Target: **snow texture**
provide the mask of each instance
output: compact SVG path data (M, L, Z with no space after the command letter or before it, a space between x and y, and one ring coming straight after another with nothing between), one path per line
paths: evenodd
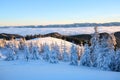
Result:
M81 67L74 66L70 66L69 63L65 63L61 62L58 64L52 64L45 62L37 60L38 61L27 61L29 62L23 61L19 61L20 60L16 61L0 61L0 80L120 80L120 74L119 72L103 71L98 70L91 68L84 67L80 66Z

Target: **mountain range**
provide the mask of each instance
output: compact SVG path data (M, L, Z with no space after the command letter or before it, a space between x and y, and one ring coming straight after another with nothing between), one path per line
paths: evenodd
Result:
M91 27L100 26L98 27L103 26L107 26L105 27L114 26L120 26L120 22L110 22L108 23L80 23L66 24L60 24L46 25L36 25L38 26L33 25L21 26L1 26L0 28L7 28L11 27L24 28L61 28L65 27L63 28L76 27Z

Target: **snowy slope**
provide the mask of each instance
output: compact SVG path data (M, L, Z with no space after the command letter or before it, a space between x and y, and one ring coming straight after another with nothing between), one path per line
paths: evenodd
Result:
M65 43L64 42L69 46L73 43L66 41L65 41L61 39L50 37L47 37L43 38L37 38L30 40L26 41L29 43L30 42L36 43L36 42L44 44L45 43L49 44L49 45L53 43L57 43L59 46L61 43Z
M52 64L45 62L41 61L37 60L39 61L31 61L27 62L23 61L0 61L0 80L120 80L120 72L103 71L98 70L91 68L84 67L80 66L72 66L68 64L70 63L65 63L61 62L57 64Z
M29 45L29 44L33 43L32 44L38 45L36 46L41 47L41 43L42 45L46 44L50 46L53 44L57 44L59 47L61 52L63 49L64 43L65 45L67 50L65 50L69 53L71 47L73 43L60 39L51 37L45 37L43 38L37 38L29 40L28 39L25 43ZM3 49L0 49L0 58L5 58L6 53L7 55L7 50ZM80 48L83 49L83 47L81 47L77 45L76 45L79 50ZM16 41L16 45L19 45L18 43L20 42L18 41ZM8 43L12 41L6 41ZM22 52L19 52L19 54L22 54Z
M64 47L64 42L66 47L67 47L67 51L69 52L69 50L71 47L73 43L60 39L51 37L47 37L43 38L38 38L26 41L28 42L26 43L34 43L38 44L39 47L39 44L45 44L45 43L49 45L49 46L53 44L54 42L54 44L57 43L57 44L60 48L60 50L63 45ZM79 49L81 47L77 45L76 45Z
M25 35L36 34L45 34L53 32L57 32L61 34L68 35L83 34L90 34L94 32L94 28L93 30L94 27L79 27L73 28L75 27L71 28L0 28L0 33L4 33L19 34L25 36ZM101 27L97 28L99 29L99 32L106 32L110 33L118 31L120 31L120 27L116 27L114 26L112 27Z

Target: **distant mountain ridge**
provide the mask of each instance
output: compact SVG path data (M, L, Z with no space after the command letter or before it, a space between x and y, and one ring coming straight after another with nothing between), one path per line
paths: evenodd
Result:
M114 26L120 26L120 22L111 22L107 23L80 23L66 24L60 24L46 25L41 25L35 26L35 25L21 26L1 26L0 28L7 28L11 27L24 28L55 28L53 27L58 28L63 28L76 27L91 27L100 26L98 27L103 26L107 26L105 27Z

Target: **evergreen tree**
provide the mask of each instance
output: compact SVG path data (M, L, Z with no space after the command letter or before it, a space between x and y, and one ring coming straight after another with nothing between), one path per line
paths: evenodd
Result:
M74 65L78 65L78 59L77 48L73 43L70 50L71 58L71 63L69 64Z
M90 49L88 45L89 44L85 44L84 49L85 47L84 52L81 57L80 61L80 65L87 66L89 66L90 68L91 64L91 60Z
M19 50L18 46L19 42L17 40L13 39L12 39L11 43L13 44L13 50L15 54L14 59L18 60L19 58L19 53L18 55Z
M32 58L33 48L34 44L35 43L31 42L27 45L29 46L29 51L31 55Z
M99 34L97 30L97 27L94 28L95 32L92 36L91 41L90 54L91 55L90 58L91 62L91 66L96 67L97 67L97 57L99 53L99 49L100 43L99 38Z
M19 50L24 50L25 42L26 42L25 38L21 38L19 42Z
M47 46L46 42L43 49L44 50L43 54L43 58L45 61L49 61L50 59L50 49L48 44Z
M68 62L70 59L70 57L66 50L67 50L67 48L64 40L63 52L62 54L63 56L63 60L64 62Z
M119 71L120 73L120 49L119 47L116 51L115 60L115 71Z
M11 43L6 44L6 50L8 51L6 56L5 60L9 61L14 60L14 56L15 54L13 46L14 45L10 42Z
M32 54L32 59L37 60L35 59L39 59L39 51L37 46L35 45L33 46L32 47L32 52L31 56Z
M53 46L51 50L50 59L50 63L58 63L58 55L60 54L59 50L59 46L57 44L53 45Z
M54 47L56 54L57 52L57 59L60 60L61 60L61 56L62 58L59 45L58 45L56 42Z
M100 54L98 56L97 63L98 63L97 67L104 70L113 70L114 66L114 60L115 62L114 57L115 52L114 51L114 47L113 42L110 36L103 36L103 39L102 37L101 41Z
M24 47L24 50L25 58L27 61L30 60L30 53L29 48L26 44Z

